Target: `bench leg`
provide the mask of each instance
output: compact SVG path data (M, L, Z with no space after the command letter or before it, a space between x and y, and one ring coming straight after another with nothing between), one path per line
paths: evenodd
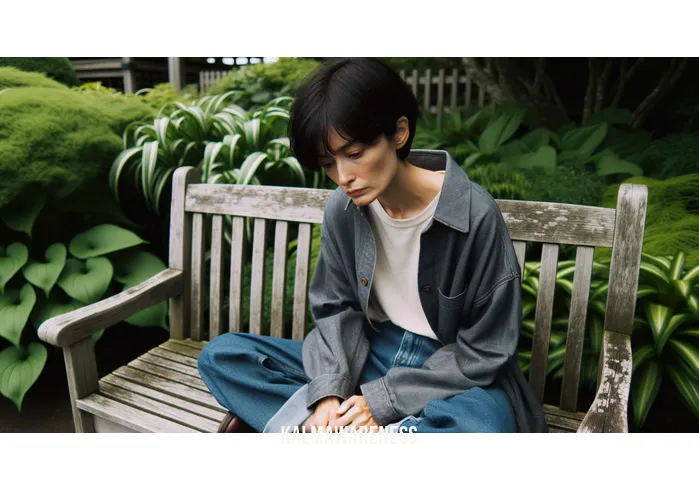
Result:
M95 432L93 416L77 408L76 401L98 391L99 385L94 346L91 335L65 348L63 350L74 422L76 433L90 433Z

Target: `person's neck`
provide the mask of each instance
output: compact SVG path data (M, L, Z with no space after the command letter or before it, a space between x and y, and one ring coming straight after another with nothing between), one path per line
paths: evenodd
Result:
M400 166L395 178L378 199L379 203L390 217L396 219L406 219L418 214L427 207L441 190L443 175L415 166L407 162L403 162Z

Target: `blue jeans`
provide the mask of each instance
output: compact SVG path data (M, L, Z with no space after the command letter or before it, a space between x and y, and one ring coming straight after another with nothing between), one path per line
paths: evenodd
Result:
M302 341L241 333L229 333L219 336L207 344L199 356L198 367L203 380L219 404L236 414L257 431L277 432L280 426L300 425L313 412L305 407L305 391L308 381L302 365ZM442 432L463 433L486 432L516 432L516 422L513 408L508 397L502 389L496 386L473 388L444 400L433 400L418 414L408 416L393 424L403 427L415 426L415 432ZM387 321L376 326L379 332L367 329L370 342L370 352L355 393L361 394L359 387L362 383L384 376L389 369L396 366L421 367L428 357L442 345L438 341L413 333Z

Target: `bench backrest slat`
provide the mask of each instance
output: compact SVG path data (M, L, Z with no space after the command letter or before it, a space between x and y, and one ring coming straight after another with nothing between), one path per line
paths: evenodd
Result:
M190 335L197 340L203 335L204 264L207 239L211 241L209 292L209 339L228 331L243 331L243 302L250 302L248 332L301 340L305 338L308 310L308 290L313 224L322 224L324 207L332 192L328 190L263 186L216 185L197 183L199 172L193 169L182 168L175 171L171 217L170 267L186 271L185 294L170 302L171 337L179 339ZM564 204L505 200L496 200L509 231L523 278L527 242L543 243L535 315L529 381L537 397L543 402L551 336L560 244L577 246L566 344L554 347L558 351L565 349L560 407L567 411L575 410L577 404L594 253L594 247L613 247L605 329L629 333L632 326L646 206L647 187L625 183L620 189L617 209ZM272 299L265 299L265 254L268 236L273 238ZM288 241L297 240L293 292L287 283ZM243 272L250 261L252 265L250 284L243 285ZM291 319L285 318L285 299L293 295ZM246 224L251 227L252 250L247 253ZM269 319L264 318L265 304L271 306ZM224 319L226 297L229 301L228 317ZM251 294L243 299L242 290L248 287ZM205 227L210 215L211 229ZM226 263L228 249L231 261Z

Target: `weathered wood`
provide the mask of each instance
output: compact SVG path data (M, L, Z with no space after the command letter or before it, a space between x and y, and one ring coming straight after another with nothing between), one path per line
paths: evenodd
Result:
M176 340L169 340L169 342L186 346L199 350L201 350L209 343L204 341L195 341L191 339L187 338L188 339Z
M124 93L134 93L136 89L135 88L134 74L131 66L132 64L132 57L123 57L122 60L123 77Z
M515 250L516 255L520 270L520 280L523 281L524 277L524 271L526 248L526 242L520 241L513 241L513 246Z
M292 330L292 339L297 340L304 340L308 289L311 236L311 225L307 223L299 224L298 243L296 257L296 267L294 287L293 317Z
M241 332L242 310L242 289L243 267L244 245L244 218L240 217L233 217L232 222L231 258L230 262L231 268L229 303L229 330L232 332Z
M102 381L123 389L182 409L217 422L222 419L222 412L211 409L199 404L194 403L145 386L140 385L118 377L113 374L110 374L102 378Z
M127 366L123 366L112 373L120 378L170 395L196 404L202 405L208 408L219 411L224 414L228 411L218 404L218 403L209 392L205 392L197 388L193 388L187 385L158 376Z
M229 185L219 184L198 184L189 187L186 200L186 210L191 212L221 214L255 218L301 222L321 223L323 218L323 209L332 192L331 190L266 186Z
M495 200L507 224L510 236L512 240L591 246L596 247L611 247L614 239L615 209L577 205L513 200Z
M535 320L535 330L532 345L532 360L529 370L530 374L529 381L532 388L539 401L543 402L551 327L558 255L559 246L555 244L543 244L541 267L537 297Z
M173 361L195 368L198 368L197 359L171 351L165 349L161 347L156 347L151 349L148 353Z
M130 406L113 400L97 394L91 394L90 396L77 402L79 408L85 411L139 432L176 433L195 433L199 431L139 410Z
M197 368L193 367L188 364L184 364L162 357L149 353L145 353L138 358L138 360L154 365L165 368L187 375L197 378L201 378Z
M418 71L415 69L413 69L411 74L411 78L409 84L411 85L411 89L416 98L417 98L418 92L418 82L419 78L418 75Z
M184 79L183 74L182 59L178 57L168 57L168 80L176 92L180 92L183 87L183 83Z
M190 330L192 339L198 340L202 339L203 331L203 312L204 308L203 301L205 254L206 253L204 227L204 216L198 212L193 215L192 230L192 252L191 281L191 311Z
M173 422L196 430L202 432L216 432L218 424L215 420L208 419L172 406L110 384L104 381L100 383L100 395L110 399L132 407L139 410Z
M471 79L467 75L464 80L465 84L465 107L467 108L471 106L472 98L472 83Z
M265 281L264 268L266 241L266 221L263 219L255 219L254 226L252 260L252 268L250 290L250 309L249 332L255 334L261 334L263 318L264 298L264 285Z
M105 419L98 416L92 415L94 421L95 433L140 433L137 431L113 422Z
M42 324L38 331L39 338L52 345L64 347L90 336L96 332L121 322L135 313L164 301L180 293L183 289L182 272L169 269L161 272L139 284L118 294L82 308L49 319Z
M423 103L422 105L425 111L428 112L430 107L430 99L431 77L431 70L426 68L424 78L421 80L424 82Z
M445 75L445 71L443 68L438 70L437 101L437 108L436 106L438 128L442 128L442 121L444 110L444 95ZM427 91L429 94L430 90L430 86L428 86Z
M564 374L563 378L560 405L561 409L575 412L577 405L584 337L593 261L594 248L583 246L577 248L575 269L566 344L566 352L564 362Z
M451 79L450 107L452 113L455 113L457 109L457 102L458 80L458 69L454 68L452 72Z
M604 335L602 355L602 381L597 391L596 397L577 432L628 432L627 410L630 390L632 368L632 353L630 336L619 332L605 331Z
M271 320L270 335L276 337L283 337L284 307L287 259L288 222L284 221L277 221L275 230L273 276L271 311Z
M616 213L616 223L609 279L609 289L607 297L607 306L604 325L604 330L618 332L631 335L633 328L633 322L638 286L638 281L647 207L647 187L642 185L622 184L619 191Z
M79 433L91 433L95 431L92 416L80 410L80 406L77 404L79 400L99 391L98 375L93 342L90 336L88 337L64 347L63 351L75 430Z
M167 350L184 356L188 356L192 358L197 359L199 355L201 350L177 343L174 343L170 340L160 345L160 347Z
M174 171L170 217L169 258L169 268L182 271L182 294L170 300L169 311L170 337L180 339L189 337L190 306L191 264L191 246L192 216L185 211L185 196L189 187L200 180L200 170L190 167L182 167Z
M208 389L201 379L196 376L186 375L176 371L147 363L139 359L131 361L128 365L129 367L175 382L208 393Z
M223 325L224 282L223 263L224 240L223 227L223 218L220 214L212 217L212 229L210 271L210 287L209 291L210 297L209 328L209 339L213 339L224 332Z

